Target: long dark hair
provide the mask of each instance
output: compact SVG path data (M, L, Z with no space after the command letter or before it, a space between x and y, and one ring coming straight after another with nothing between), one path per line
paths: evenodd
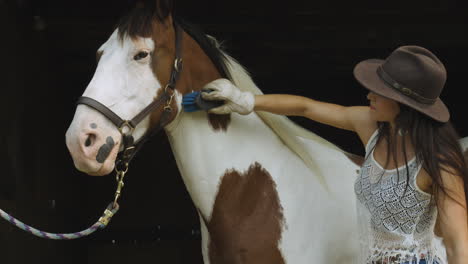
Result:
M400 108L400 112L395 119L395 127L392 131L388 122L379 122L379 141L385 139L387 142L387 154L386 166L387 168L391 155L396 165L396 153L397 146L394 142L398 134L404 135L408 134L415 152L417 162L422 165L432 179L432 191L433 197L437 202L440 190L451 199L453 199L459 203L446 189L441 175L441 170L454 174L463 179L465 191L465 200L468 205L468 171L467 162L464 157L459 141L460 137L451 122L443 123L438 122L427 116L403 104L399 104ZM401 144L406 165L407 177L409 177L408 173L408 159L406 151L406 145L405 138L403 135Z

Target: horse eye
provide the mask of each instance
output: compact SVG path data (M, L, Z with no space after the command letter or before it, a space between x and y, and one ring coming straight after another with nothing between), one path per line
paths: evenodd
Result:
M134 59L135 60L137 61L147 57L149 54L149 53L145 51L143 51L139 52L136 56L135 54Z

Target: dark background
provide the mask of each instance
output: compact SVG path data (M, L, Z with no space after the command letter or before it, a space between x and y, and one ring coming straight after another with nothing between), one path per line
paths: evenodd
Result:
M52 232L67 232L85 229L98 219L114 192L114 177L89 177L76 171L64 141L64 134L73 117L75 102L91 79L96 65L95 52L109 36L118 19L133 4L132 0L69 1L49 0L0 0L0 89L1 124L0 141L0 207L28 224ZM177 13L224 42L225 49L251 72L253 78L265 93L293 93L344 105L366 104L366 91L357 84L352 75L353 65L366 58L384 58L398 46L412 44L429 48L444 62L448 71L447 85L441 97L451 110L453 122L462 136L468 136L465 94L468 56L467 3L461 0L391 1L258 1L192 1L177 1ZM106 230L86 239L62 242L41 240L12 227L0 219L0 263L6 263L201 263L200 236L196 212L182 182L165 135L161 134L150 141L132 163L121 202L121 210ZM291 119L351 152L363 154L363 149L353 134L299 118Z

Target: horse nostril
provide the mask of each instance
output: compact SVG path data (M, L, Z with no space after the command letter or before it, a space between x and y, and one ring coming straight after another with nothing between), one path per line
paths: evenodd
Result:
M88 147L90 147L95 141L96 136L93 134L89 134L85 142L85 146Z

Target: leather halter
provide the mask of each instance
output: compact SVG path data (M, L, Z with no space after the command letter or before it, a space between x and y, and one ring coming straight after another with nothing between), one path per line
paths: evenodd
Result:
M110 120L119 130L122 136L123 151L119 152L115 164L117 170L127 171L129 163L144 143L152 136L158 132L167 124L167 120L170 116L172 109L170 105L175 94L174 90L178 79L179 79L183 64L182 63L181 51L182 39L182 30L179 25L174 24L175 32L175 45L176 51L174 63L169 81L165 87L162 95L146 107L131 120L125 120L121 118L106 106L94 99L82 96L78 99L77 104L84 104L98 111ZM138 143L134 143L134 138L132 134L135 128L141 121L155 110L161 107L165 102L166 104L164 107L163 112L158 125L144 135Z

